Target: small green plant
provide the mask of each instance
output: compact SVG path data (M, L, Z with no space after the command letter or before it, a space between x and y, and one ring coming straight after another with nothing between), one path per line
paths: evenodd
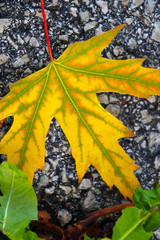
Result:
M0 166L0 189L3 195L0 198L0 228L1 232L12 240L40 240L35 233L29 230L28 224L33 220L37 220L37 200L36 195L33 188L29 183L26 174L20 170L18 170L14 165L4 162ZM158 187L154 189L148 190L143 190L138 186L133 197L134 207L129 207L122 210L122 215L117 221L113 230L112 240L146 240L150 239L153 235L152 231L160 226L160 188ZM89 238L85 233L84 238L86 240L94 240L94 238ZM109 240L109 238L103 238L103 240Z
M157 188L149 190L144 190L140 187L137 188L133 197L133 200L135 205L136 206L123 209L121 217L118 219L113 229L113 231L112 240L149 240L153 235L152 231L159 227L160 225L160 190L159 185ZM89 238L85 233L84 238L84 240L96 240L93 238ZM103 240L109 240L109 238L103 238Z
M88 237L85 233L84 236L84 240L95 240L95 238L92 238ZM96 240L109 240L109 239L105 237L106 238L101 239L99 238Z
M28 230L28 226L31 220L37 220L37 198L33 188L29 183L26 174L20 170L18 170L14 165L4 162L0 166L0 189L2 193L2 196L0 196L0 228L1 232L12 240L37 240L39 239L36 234Z

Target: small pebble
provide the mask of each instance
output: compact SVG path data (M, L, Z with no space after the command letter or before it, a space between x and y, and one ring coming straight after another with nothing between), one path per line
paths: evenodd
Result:
M55 190L55 186L51 186L50 188L45 188L45 193L48 194L53 194Z
M154 27L156 28L153 29L151 39L156 40L154 41L160 42L160 22L155 22Z
M57 218L59 219L61 226L63 226L67 224L71 221L72 217L72 216L66 209L62 209L58 211Z
M81 181L79 186L78 189L82 190L86 190L90 188L91 188L91 181L88 179L82 179L82 181Z
M87 23L84 27L84 31L86 32L91 29L95 27L96 26L96 22L94 21Z
M108 2L99 0L96 0L96 4L100 7L102 12L105 14L108 12Z
M157 155L154 162L155 168L158 170L160 170L160 155Z
M120 112L120 106L115 104L109 104L105 109L116 117L118 117Z
M132 3L131 8L133 9L138 7L145 1L143 0L132 0Z
M0 65L4 64L6 61L7 63L7 61L9 58L10 57L4 54L0 54Z
M0 21L0 34L2 34L4 30L8 27L9 27L9 26L11 23L12 19L10 18L1 18Z
M29 42L30 46L35 47L39 47L39 43L37 39L35 37L31 37Z
M13 67L15 67L15 68L23 65L28 63L30 60L27 54L24 55L13 63Z

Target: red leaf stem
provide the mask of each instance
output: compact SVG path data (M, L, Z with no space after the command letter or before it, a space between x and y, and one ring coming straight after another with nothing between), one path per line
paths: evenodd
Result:
M102 209L89 213L86 217L86 219L79 221L73 225L75 225L75 226L82 230L98 218L105 215L112 213L118 212L123 210L125 208L134 206L134 203L130 202L132 203L127 203L119 205L113 206L106 208Z
M54 61L53 58L51 50L49 38L48 33L47 25L45 13L43 0L40 0L41 2L42 15L43 15L44 26L46 38L48 49L49 54L50 58L50 61L53 62Z

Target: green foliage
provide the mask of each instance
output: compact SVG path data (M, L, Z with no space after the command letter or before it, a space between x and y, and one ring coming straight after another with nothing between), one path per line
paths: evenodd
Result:
M0 166L0 185L1 191L3 195L0 198L0 229L2 232L4 234L12 240L37 240L39 239L36 234L26 230L26 226L27 227L31 220L37 220L37 200L36 195L33 188L29 183L26 174L19 170L13 165L6 162L3 162Z
M149 233L144 230L143 225L145 222L148 216L143 213L143 210L139 209L135 207L130 207L132 208L127 208L122 211L123 212L122 216L118 219L114 228L113 233L112 240L135 240L145 240L149 239L154 235L151 233Z
M149 210L152 206L157 205L160 207L160 188L157 188L157 187L153 189L149 190L144 190L140 187L139 186L136 190L135 194L134 192L133 202L137 203L134 205L137 206L143 209L144 210Z
M40 238L36 235L37 234L33 232L29 230L30 231L25 232L23 236L24 238L22 239L27 240L44 240Z
M84 240L94 240L94 238L89 238L85 233L84 235Z
M85 233L84 235L84 240L95 240L95 238L89 238ZM102 239L97 239L100 240L109 240L109 238L104 238Z
M29 184L28 179L25 173L18 169L13 165L5 162L0 165L0 181L1 191L3 195L0 198L0 229L2 232L4 234L12 240L40 240L36 234L27 229L28 226L31 220L37 220L37 199L33 187ZM149 240L153 235L152 231L160 226L160 188L157 188L149 190L144 190L140 187L138 187L133 197L135 203L134 207L127 208L122 211L122 215L117 221L113 230L112 240ZM84 240L94 240L94 238L90 238L84 233ZM109 240L109 238L104 238L100 240Z
M140 187L138 187L135 192L133 199L135 203L135 207L130 207L122 210L122 215L117 221L113 230L112 240L146 240L150 239L153 235L152 231L159 227L160 225L160 188L157 188L149 190L144 190ZM94 240L96 239L91 239L84 235L84 240ZM108 238L104 238L103 240L108 240Z

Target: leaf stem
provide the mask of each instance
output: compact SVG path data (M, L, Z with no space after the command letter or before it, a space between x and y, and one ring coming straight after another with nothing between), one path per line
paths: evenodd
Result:
M42 15L43 15L44 26L46 38L48 49L49 54L50 58L50 61L53 62L54 61L53 58L51 50L49 38L48 33L47 25L45 13L43 0L40 0L41 2Z
M111 206L107 208L101 209L90 213L86 216L84 220L78 221L77 223L73 224L80 229L83 230L90 224L98 218L105 215L121 211L125 208L134 206L134 203L130 202L129 203L121 204L122 205Z

